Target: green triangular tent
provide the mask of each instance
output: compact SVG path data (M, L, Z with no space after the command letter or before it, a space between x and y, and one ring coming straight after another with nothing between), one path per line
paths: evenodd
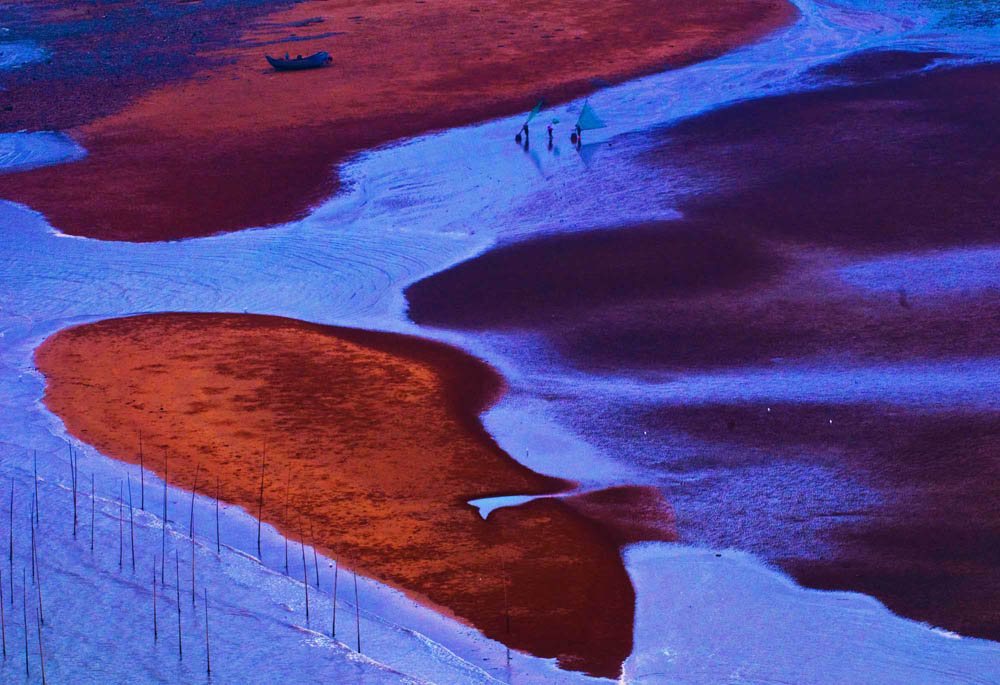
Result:
M606 125L596 114L589 104L589 102L585 102L577 122L577 126L582 130L588 130L602 128Z
M529 114L525 123L526 124L530 122L541 110L544 104L544 99L541 99L534 107Z

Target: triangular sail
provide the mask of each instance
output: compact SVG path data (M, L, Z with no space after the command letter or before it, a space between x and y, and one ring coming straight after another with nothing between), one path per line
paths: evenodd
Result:
M577 126L582 130L591 130L605 127L606 125L596 114L589 104L589 102L585 102L578 119Z
M544 99L541 99L534 107L529 114L524 124L528 124L534 117L538 115L544 104Z

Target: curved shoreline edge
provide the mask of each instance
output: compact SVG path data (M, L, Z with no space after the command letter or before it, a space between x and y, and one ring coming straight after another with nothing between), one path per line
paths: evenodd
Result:
M211 314L157 314L109 320L62 330L36 349L36 364L48 379L44 401L72 434L108 455L132 463L138 462L138 429L143 429L144 463L174 485L211 491L218 476L222 499L257 513L262 451L266 449L263 518L292 539L304 539L328 555L476 627L487 636L537 656L557 658L561 667L603 677L617 678L632 645L634 594L618 549L636 539L670 539L669 530L630 530L613 521L631 506L650 507L650 493L618 491L574 503L546 497L481 519L466 498L514 491L546 494L565 489L565 482L536 474L503 453L478 423L477 414L502 389L501 380L488 366L450 347L403 336L334 328L268 316ZM509 596L510 631L505 627L504 578Z
M507 333L544 339L580 398L564 402L568 423L588 432L597 445L645 464L645 474L682 513L678 525L686 540L754 550L810 588L854 590L877 598L897 614L970 636L1000 641L1000 570L996 555L1000 508L994 484L998 473L996 381L998 298L998 208L990 186L1000 155L984 122L999 116L1000 64L992 63L931 67L947 54L893 50L864 52L814 71L838 79L836 88L744 101L650 134L641 161L663 182L676 169L693 169L712 178L740 179L680 201L684 219L521 240L493 249L411 285L405 291L414 323L481 336ZM769 492L768 505L745 509L718 507L719 499L741 503L748 491ZM704 474L706 486L674 485L671 473ZM642 441L602 427L613 421L642 428ZM576 406L593 407L584 422L570 416ZM536 377L558 376L550 365Z

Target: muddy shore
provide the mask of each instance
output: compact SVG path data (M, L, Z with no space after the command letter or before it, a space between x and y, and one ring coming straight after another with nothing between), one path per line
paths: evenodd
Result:
M938 55L866 52L815 74L832 82L828 89L739 103L646 135L654 147L641 161L665 176L682 172L713 180L715 190L682 199L683 220L609 230L576 233L506 245L409 287L410 316L419 324L470 330L540 333L567 367L593 375L677 380L746 375L745 384L793 371L809 401L720 399L683 406L648 398L581 419L581 426L640 425L669 457L650 467L653 481L671 471L705 473L700 499L710 503L726 481L762 518L704 517L697 540L678 522L681 539L748 548L778 564L809 587L857 590L876 596L897 613L972 636L1000 640L1000 620L988 608L1000 603L1000 564L997 559L1000 507L996 491L998 415L975 406L976 376L964 377L971 394L963 406L935 400L935 386L918 387L910 404L893 398L894 373L914 377L997 357L1000 298L995 287L962 286L961 274L934 273L932 260L952 249L989 249L1000 245L1000 208L994 196L1000 157L992 123L1000 114L1000 68L990 64L917 73ZM874 259L929 259L927 272L941 281L868 289L843 280L838 270ZM829 492L808 494L810 473L839 473ZM824 388L828 371L854 374L857 390ZM661 488L668 499L699 500L699 495L668 485ZM764 472L792 479L778 488L754 481ZM835 491L840 499L821 511L816 503ZM618 450L645 449L609 436ZM697 444L697 451L681 458L678 444ZM850 483L866 491L855 503ZM765 491L774 501L758 502Z

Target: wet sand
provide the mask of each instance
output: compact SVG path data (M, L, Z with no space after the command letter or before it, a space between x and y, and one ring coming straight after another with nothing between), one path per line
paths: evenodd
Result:
M636 418L650 431L680 431L714 443L716 448L701 458L738 462L747 451L768 455L767 460L786 461L790 469L822 465L877 485L885 500L881 506L859 509L851 502L822 513L830 522L824 537L836 552L831 558L806 555L771 559L807 587L864 592L881 600L891 611L965 635L1000 640L1000 620L995 609L1000 603L1000 507L995 486L1000 478L1000 413L957 408L920 409L876 403L843 403L788 404L771 402L655 408ZM792 518L803 513L791 509L776 514Z
M89 157L71 164L0 176L0 196L38 209L62 232L109 240L154 241L184 238L283 222L298 217L335 192L338 182L332 166L348 154L402 137L527 110L542 96L553 102L574 98L603 85L708 58L757 39L794 19L795 9L782 0L653 3L647 0L599 6L575 0L523 3L458 1L362 4L341 0L304 2L264 16L258 4L241 17L224 8L212 22L185 17L183 30L138 31L149 9L146 3L127 2L113 25L122 29L96 32L90 45L86 31L73 34L70 44L79 56L96 52L104 60L98 66L81 57L73 63L81 86L59 97L69 103L63 116L38 112L39 87L52 65L28 65L3 81L13 108L10 127L74 126L68 132L89 150ZM335 60L329 68L296 73L276 73L264 62L264 55L305 54L328 50ZM69 72L53 92L62 93L74 77ZM122 62L120 79L106 63ZM60 17L48 16L57 28Z
M160 314L109 320L64 330L38 347L35 363L47 377L46 403L76 437L123 461L138 463L138 435L142 431L145 466L184 488L214 496L218 477L221 498L257 514L262 455L266 444L263 520L357 569L480 629L485 635L537 656L557 658L561 667L614 678L631 650L635 596L618 551L623 540L674 539L668 525L634 527L642 511L670 512L658 493L624 487L571 499L540 498L520 507L497 509L485 521L466 500L488 496L556 493L570 484L529 471L499 449L479 423L478 416L503 390L502 380L487 366L450 347L403 336L320 326L276 317L216 314ZM510 632L506 627L503 575L508 577ZM271 567L282 567L282 559L265 559Z
M709 371L775 373L791 368L816 376L814 392L823 395L822 372L830 368L884 375L890 389L895 363L911 367L995 358L1000 351L995 332L1000 310L997 289L940 286L924 292L856 289L837 276L837 269L880 255L1000 245L1000 209L995 194L1000 157L994 123L1000 115L1000 66L984 65L912 75L931 58L893 53L865 53L815 75L834 79L840 87L737 104L647 135L655 147L642 161L669 176L677 170L713 181L716 190L683 199L681 221L625 228L609 261L607 231L567 235L502 247L414 285L406 292L414 322L472 330L540 331L568 367L599 375L671 374L670 378ZM615 424L642 425L669 445L675 435L695 436L702 451L687 468L730 474L739 483L746 454L781 455L793 475L812 468L843 471L843 487L862 481L883 503L867 511L844 505L824 512L831 555L816 559L809 541L795 542L796 494L781 494L764 519L713 524L738 546L762 539L742 529L765 528L790 534L797 556L756 549L812 587L867 591L901 614L973 636L1000 639L1000 620L988 608L1000 605L1000 565L997 558L1000 506L996 490L996 414L934 402L934 387L927 387L924 407L897 406L859 390L849 401L819 399L771 418L765 405L740 401L685 408L649 400L631 416L614 415ZM564 277L584 288L550 287ZM485 298L477 283L499 283Z

